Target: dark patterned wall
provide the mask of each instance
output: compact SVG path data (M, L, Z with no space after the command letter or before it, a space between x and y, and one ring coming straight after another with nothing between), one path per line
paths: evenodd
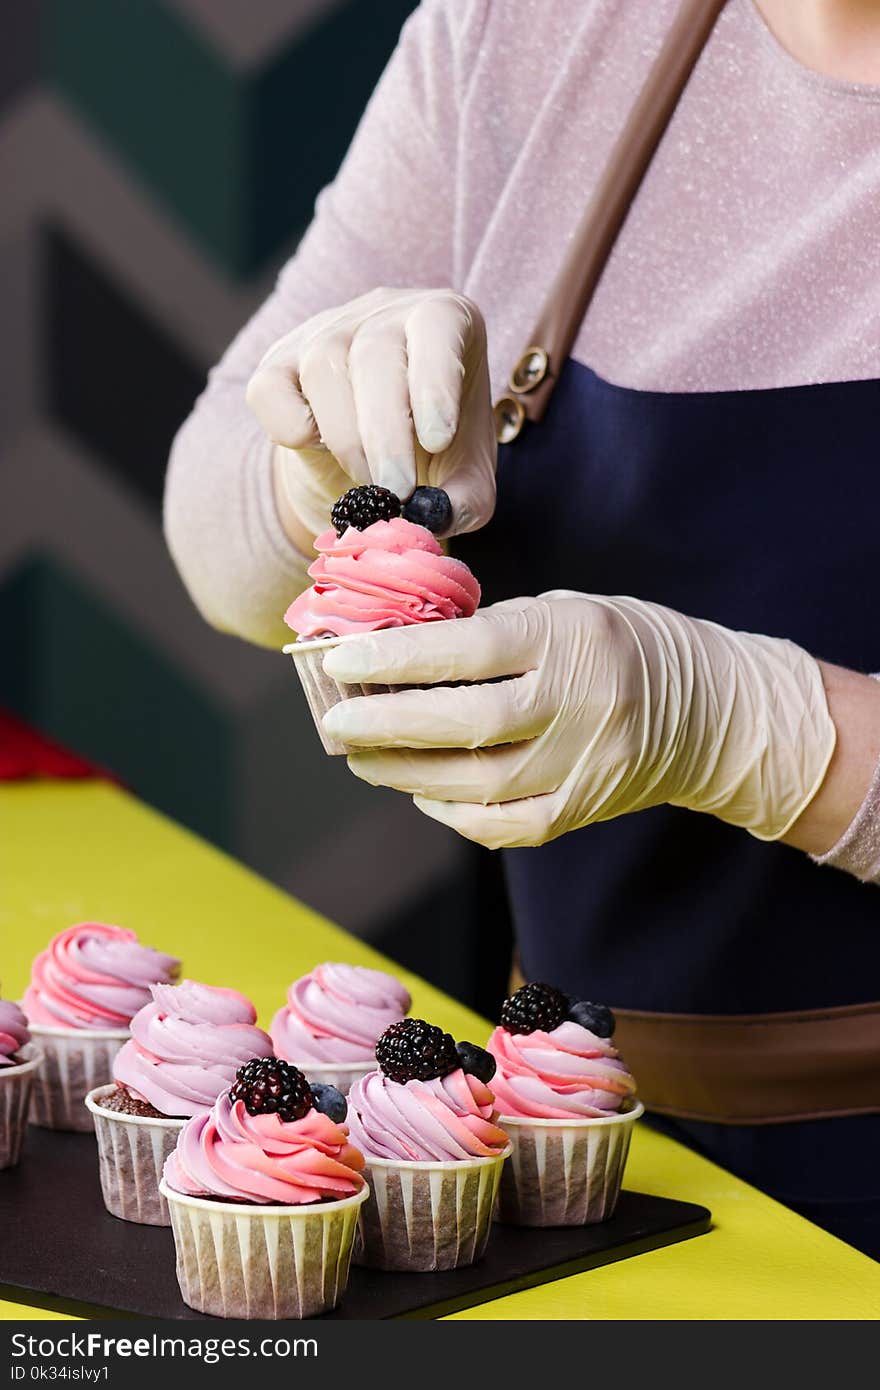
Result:
M321 752L287 661L212 633L189 604L166 553L159 524L162 483L169 445L217 355L263 296L307 221L318 189L331 177L413 0L31 0L9 8L0 53L0 285L3 297L0 517L0 703L116 771L137 793L358 931L391 938L414 911L445 913L444 897L460 883L464 852L454 837L419 816L403 798L371 792ZM464 943L446 981L465 989L470 947Z

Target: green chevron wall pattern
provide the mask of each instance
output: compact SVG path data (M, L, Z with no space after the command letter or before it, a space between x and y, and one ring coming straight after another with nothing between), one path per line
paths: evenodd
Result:
M261 299L309 219L315 195L334 172L413 0L29 0L7 18L0 57L0 249L5 319L0 355L4 391L0 427L0 703L117 773L135 792L358 931L376 936L461 871L460 843L399 798L370 791L321 752L286 660L209 631L190 604L166 553L159 524L162 483L169 445L214 360ZM383 850L396 841L407 846L392 875L383 868ZM335 852L332 875L321 853L330 842Z

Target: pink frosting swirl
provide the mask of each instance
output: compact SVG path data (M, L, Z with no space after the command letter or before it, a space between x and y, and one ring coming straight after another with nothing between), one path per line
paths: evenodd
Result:
M11 1001L0 1000L0 1067L15 1065L16 1055L31 1039L26 1017L18 1005Z
M376 522L362 530L349 527L340 538L331 527L314 541L318 556L308 570L315 583L292 603L285 615L285 622L303 639L331 634L338 636L403 625L471 616L480 602L480 587L466 563L445 555L439 543L428 529L400 518Z
M427 1081L411 1080L405 1083L395 1082L378 1070L355 1082L349 1094L349 1123L352 1140L367 1157L409 1161L449 1161L496 1156L507 1146L507 1134L495 1124L494 1094L481 1080L459 1068L442 1078Z
M32 1025L102 1030L127 1028L133 1015L149 1001L149 986L154 982L171 982L181 963L175 958L140 944L134 931L100 923L83 923L71 927L55 936L33 962L31 980L22 1002Z
M166 1161L163 1175L169 1187L184 1194L260 1204L298 1205L352 1196L363 1187L363 1156L349 1143L347 1127L312 1108L302 1119L286 1123L276 1114L249 1115L242 1100L232 1102L227 1092L218 1097L212 1110L189 1118L178 1137L177 1146Z
M136 1099L146 1101L167 1116L187 1117L210 1108L220 1093L231 1086L238 1068L252 1058L274 1055L271 1039L263 1030L255 1026L256 1010L240 992L185 980L180 985L154 984L149 988L153 999L131 1019L131 1038L118 1053L113 1066L114 1079Z
M566 1021L548 1033L540 1030L527 1034L513 1034L498 1026L489 1038L488 1049L496 1059L497 1070L492 1082L501 1115L547 1119L596 1118L618 1111L623 1102L635 1093L635 1080L609 1040L597 1036L576 1022Z
M404 1016L410 1007L411 998L405 987L391 975L373 969L339 963L324 963L292 983L288 989L287 1004L276 1013L270 1031L277 1056L307 1070L309 1065L335 1063L373 1063L376 1043L386 1028Z

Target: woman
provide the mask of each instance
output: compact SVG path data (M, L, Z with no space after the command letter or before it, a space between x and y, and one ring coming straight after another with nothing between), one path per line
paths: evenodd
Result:
M503 392L589 198L675 15L675 1L425 0L408 24L343 166L273 295L228 351L174 447L166 503L167 539L190 592L210 622L259 643L282 644L281 614L306 577L311 541L350 482L375 481L406 497L419 479L445 487L453 503L456 549L483 581L485 610L469 621L381 632L329 657L338 676L430 687L346 704L329 715L358 776L412 793L421 809L489 847L503 847L523 972L616 1006L621 1047L670 1130L866 1250L880 1251L880 1039L878 899L857 881L880 877L880 684L880 646L871 617L880 475L876 462L880 285L876 277L880 175L880 7L865 0L727 0L619 233L544 420L499 452L496 506L491 391Z

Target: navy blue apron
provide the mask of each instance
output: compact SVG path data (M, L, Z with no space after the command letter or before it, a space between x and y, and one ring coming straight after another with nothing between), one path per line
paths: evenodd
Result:
M715 393L664 393L618 388L569 358L541 426L527 426L517 443L499 448L498 507L491 525L456 544L483 584L484 603L561 587L588 593L632 595L737 629L790 638L818 657L861 671L880 670L880 642L874 610L878 560L880 381ZM662 806L573 832L544 846L503 852L517 945L524 977L562 983L568 991L624 1008L707 1014L775 1012L876 1000L880 975L880 893L783 845L763 843L711 817ZM850 1241L880 1255L880 1115L764 1126L735 1126L669 1121L662 1126Z

